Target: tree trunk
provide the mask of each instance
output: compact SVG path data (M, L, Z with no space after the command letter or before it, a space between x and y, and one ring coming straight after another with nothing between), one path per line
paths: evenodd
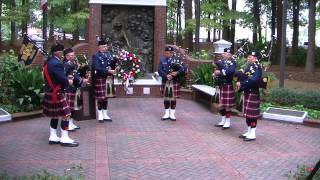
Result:
M271 0L271 11L272 9L271 16L271 38L275 35L276 23L276 0Z
M28 18L27 16L22 22L21 26L22 34L27 33ZM26 8L29 12L29 8L25 6L28 6L29 6L29 0L22 0L22 6L25 7L26 7Z
M316 26L315 28L316 23L315 19L316 13L316 1L318 0L309 0L309 14L308 39L308 49L306 65L305 70L306 73L314 73L315 71L315 38Z
M192 0L184 0L184 4L185 18L185 23L190 19L192 19ZM185 35L184 43L184 47L190 49L188 50L193 51L193 33L191 32L186 32Z
M200 29L200 0L196 0L194 1L195 3L195 15L196 23L195 38L195 51L198 52L200 51L199 37Z
M229 24L225 19L223 22L223 26L222 39L227 40L225 41L230 41L230 28L228 24ZM229 11L228 4L228 0L224 0L225 8L224 12L225 11Z
M182 38L181 33L182 28L181 25L181 14L182 0L178 0L177 3L177 13L176 22L177 20L176 29L176 43L177 45L181 45Z
M216 35L216 29L213 29L213 42L215 42L217 40Z
M277 16L276 23L277 30L277 34L276 51L276 56L274 57L278 58L276 60L278 63L280 59L279 59L281 55L281 37L282 39L281 35L282 19L282 2L281 0L277 0L277 13L276 11Z
M72 5L72 12L74 13L78 12L79 6L79 1L77 0L73 0ZM79 41L79 37L80 33L79 30L79 26L73 33L73 41Z
M208 29L207 32L207 40L205 41L210 42L211 42L211 29ZM209 13L208 18L209 19L210 19L211 15Z
M16 25L15 21L11 21L11 35L10 44L13 45L16 39ZM15 9L16 5L15 0L11 0L10 3L11 9Z
M298 46L299 32L299 14L300 0L294 0L292 1L293 5L293 31L292 44L292 48L293 52L297 50Z
M49 40L52 41L54 40L54 26L52 22L50 22L49 29L50 27L49 34Z
M232 49L234 49L235 35L235 27L236 21L237 20L233 19L231 21L231 26L230 37L230 41L232 44ZM232 10L235 11L236 11L236 6L237 2L236 0L232 0Z
M2 50L2 33L0 33L0 50ZM4 1L0 0L0 16L2 13L2 2ZM0 32L2 32L2 22L0 18Z
M254 17L255 25L253 27L253 44L256 44L258 40L258 36L259 37L259 41L261 41L261 33L260 16L260 11L259 0L254 0L253 3L253 7L252 12Z

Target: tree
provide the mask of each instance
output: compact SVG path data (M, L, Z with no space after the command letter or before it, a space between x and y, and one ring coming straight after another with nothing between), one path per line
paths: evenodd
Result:
M259 38L259 42L263 41L262 40L261 31L260 14L260 9L259 0L253 0L252 13L254 18L253 33L253 44L256 44L258 40L258 36Z
M298 47L299 33L299 16L300 4L300 0L292 0L293 18L292 16L293 28L292 45L293 52L295 52L296 51Z
M176 12L176 0L168 0L167 3L167 39L171 40L173 43L174 39L175 30L176 18L175 20L176 14L175 16Z
M181 16L182 4L182 0L177 0L177 13L176 22L177 20L176 27L176 33L177 31L176 35L177 33L176 38L176 44L181 45L182 41L181 43L182 39L182 32L181 34L182 29L181 22Z
M194 0L195 6L195 17L196 21L195 34L195 51L198 52L200 51L199 39L200 27L200 13L201 9L200 4L200 0Z
M309 17L308 36L308 49L306 65L305 70L306 73L314 73L315 71L315 41L316 23L315 19L316 13L316 4L317 0L309 0L309 13L308 17Z
M21 27L22 31L22 34L27 33L27 31L28 19L29 19L27 15L22 21ZM29 15L30 10L29 1L30 0L22 0L22 7L25 7L25 10L28 15Z
M282 44L281 40L282 38L281 34L282 20L282 2L281 0L277 0L276 2L277 14L276 12L277 16L276 21L277 33L276 50L276 57L278 57L278 59L281 55L281 42Z
M16 39L16 23L15 21L11 21L11 37L10 44L12 45ZM11 0L10 3L10 7L11 9L15 9L16 7L16 5L15 0Z
M186 27L189 25L186 23L190 22L191 19L192 21L192 0L184 0L184 5L185 19ZM186 30L184 34L185 35L184 42L184 47L185 47L192 51L193 49L193 35L192 31L188 30Z
M59 32L74 33L77 37L77 31L85 26L86 21L89 17L89 11L86 5L87 5L87 1L85 0L76 0L78 1L70 0L51 0L49 4L48 11L48 13L50 28L49 34L53 35L52 34L54 29L57 28L61 31ZM78 37L73 38L78 39Z
M230 38L230 42L231 42L233 43L232 48L234 48L235 36L235 30L236 20L234 19L232 19L231 22ZM232 11L236 11L237 0L236 2L236 0L232 0Z
M246 14L245 13L236 11L236 0L233 0L233 10L228 9L228 1L224 0L202 0L201 3L201 12L202 16L201 23L201 27L206 27L207 31L211 31L213 28L213 38L215 41L216 37L216 33L218 30L218 34L220 34L220 30L223 30L223 38L227 40L232 41L230 34L231 30L232 23L235 24L235 20L238 19L246 18ZM220 38L220 35L217 36Z
M0 47L0 51L2 48L2 20L1 19L3 18L0 18ZM2 7L3 3L2 5L2 0L0 0L0 17L2 16Z
M224 18L222 22L223 23L223 27L222 38L228 41L230 41L230 19L226 18ZM223 0L224 5L223 8L223 15L225 16L227 15L229 11L228 0Z
M276 0L271 0L271 37L272 39L275 34L276 26L276 13L277 9L276 4Z

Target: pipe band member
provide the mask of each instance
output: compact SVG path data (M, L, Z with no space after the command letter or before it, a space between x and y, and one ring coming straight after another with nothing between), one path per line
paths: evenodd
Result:
M260 80L262 76L262 68L258 60L261 57L259 52L255 51L251 51L248 55L247 59L248 63L248 65L243 71L244 75L245 73L245 78L241 81L236 83L237 87L239 90L239 92L244 91L244 117L246 118L247 128L247 132L239 136L239 138L243 138L245 142L246 141L251 141L256 139L256 132L257 120L260 116L260 91L259 93Z
M180 79L185 73L185 67L184 67L180 64L174 64L174 59L179 57L174 56L174 50L172 46L167 46L165 49L164 56L160 56L160 62L158 67L158 71L159 75L162 77L162 85L161 89L164 99L164 104L165 114L163 115L161 119L163 120L167 120L176 121L175 113L176 105L176 98L178 98L180 94L180 82L179 84Z
M51 118L50 127L50 131L49 144L60 144L63 146L75 147L79 145L79 143L70 138L68 134L69 123L69 119L71 114L70 108L67 102L63 91L67 86L72 85L74 79L68 79L61 61L62 56L64 48L64 46L60 44L52 46L51 50L52 56L48 58L43 67L45 82L44 92L45 92L43 103L43 112L46 116ZM58 121L61 117L61 139L57 135L57 131Z
M236 62L232 57L232 52L231 48L225 48L224 51L222 60L218 60L218 62L214 63L217 65L217 69L214 72L214 76L219 78L219 83L220 94L219 99L219 106L220 110L219 110L221 117L221 121L217 124L214 126L218 127L222 127L222 129L226 129L230 128L231 122L230 123L231 113L231 108L235 106L235 95L233 85L233 76L235 72L236 68Z
M115 89L113 84L114 76L117 72L117 68L115 68L115 61L112 54L108 50L108 46L106 41L102 40L98 42L98 51L97 53L93 55L92 63L93 79L95 91L95 96L97 103L97 119L101 124L105 121L112 121L112 120L108 115L108 109L107 111L108 103L108 98L113 97L115 97Z

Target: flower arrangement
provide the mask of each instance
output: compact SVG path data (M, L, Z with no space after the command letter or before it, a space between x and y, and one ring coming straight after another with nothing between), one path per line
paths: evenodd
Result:
M308 178L308 177L312 172L314 169L314 167L309 165L298 165L297 168L298 169L294 171L290 171L287 175L288 179L304 180ZM312 180L318 180L320 177L320 170L317 170L314 175L309 179Z
M131 85L134 81L142 75L141 66L141 59L137 52L133 51L134 52L129 52L125 50L120 50L122 51L119 51L115 58L117 59L117 63L120 68L117 73L116 76L118 80L122 82L122 84L126 83L127 85L125 86L128 86L128 82Z

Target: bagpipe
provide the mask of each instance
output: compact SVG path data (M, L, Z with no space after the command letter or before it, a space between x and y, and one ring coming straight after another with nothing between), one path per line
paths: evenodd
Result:
M256 56L259 62L265 61L267 58L267 63L263 64L264 63L258 63L260 64L263 71L267 71L270 65L270 60L272 52L275 36L272 36L272 38L268 45L269 46L265 46L265 49L261 50ZM232 57L232 58L236 60L241 56L248 54L248 53L245 48L246 46L248 50L248 42L245 42L243 46L240 47L237 51ZM244 72L241 68L239 71L235 72L234 76L234 80L237 81L242 81L248 78L249 76L249 74L245 73ZM261 77L258 81L259 88L261 88L266 89L268 85L269 79L268 77Z
M246 40L241 47L239 47L235 53L232 56L230 60L238 61L237 60L238 58L244 56L247 52L249 48L248 46L249 42ZM214 61L213 64L216 67L214 68L221 71L224 67L225 66L222 60L216 60L218 61ZM222 82L221 76L219 75L215 75L213 74L212 76L214 80L214 85L216 86L220 86Z
M83 85L85 84L74 85L73 87L75 91L75 96L74 109L76 110L80 110L83 104L83 102L81 94L81 87L86 86L89 84L91 77L91 70L87 59L85 55L82 56L84 57L76 56L75 62L77 66L77 68L75 69L68 69L66 73L68 77L69 78L74 79L75 76L79 76L82 79L88 79L88 84Z
M185 57L180 51L176 50L175 50L173 55L170 59L170 64L169 75L175 72L179 72L179 74L175 77L172 78L176 78L176 82L173 81L173 79L169 80L166 81L164 88L164 99L170 101L175 99L173 98L177 98L174 95L175 91L177 91L177 83L181 84L182 80L182 77L184 77L188 71L188 68L185 62L186 58Z

